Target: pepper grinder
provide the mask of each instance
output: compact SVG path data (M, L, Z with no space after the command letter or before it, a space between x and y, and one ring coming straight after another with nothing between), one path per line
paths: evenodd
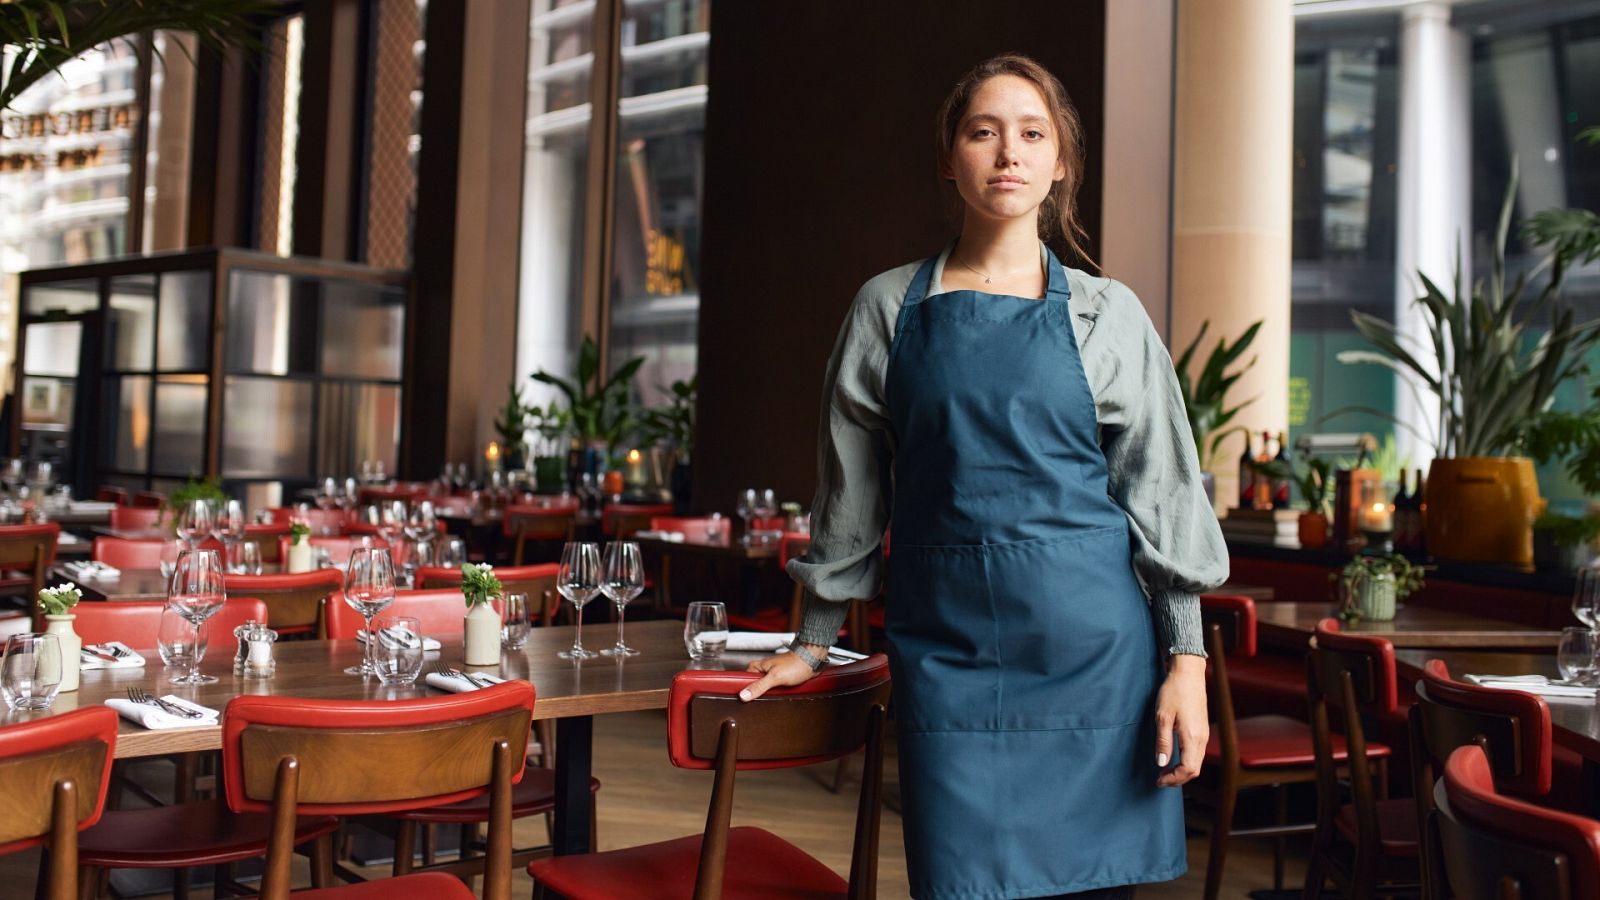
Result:
M246 678L271 678L275 673L275 660L273 656L273 644L278 637L278 633L264 625L256 625L248 636L248 653L243 673Z
M257 628L258 624L255 620L251 619L236 627L233 632L238 644L233 667L234 675L244 675L245 668L249 653L249 635Z

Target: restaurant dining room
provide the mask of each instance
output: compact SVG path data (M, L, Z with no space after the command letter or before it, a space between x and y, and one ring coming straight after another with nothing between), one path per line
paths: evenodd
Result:
M909 899L1600 900L1600 90L1600 1L1569 0L0 0L0 899L268 897L589 900Z

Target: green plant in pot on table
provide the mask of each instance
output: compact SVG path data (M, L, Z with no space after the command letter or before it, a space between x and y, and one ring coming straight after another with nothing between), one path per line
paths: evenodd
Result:
M668 451L671 491L676 511L687 515L690 505L690 488L692 481L692 459L698 374L685 381L675 381L669 389L671 400L669 406L644 410L642 417L642 433L646 442L652 444L664 444Z
M1433 425L1434 458L1425 491L1427 545L1434 556L1450 560L1507 563L1526 568L1533 564L1532 523L1543 508L1531 459L1512 455L1529 423L1548 409L1558 385L1582 368L1585 355L1600 337L1600 322L1577 322L1574 308L1558 297L1563 274L1574 258L1567 251L1554 252L1532 272L1520 274L1508 287L1505 250L1516 193L1516 169L1514 165L1499 217L1490 278L1466 287L1458 262L1448 294L1424 274L1418 273L1424 291L1416 301L1426 327L1427 347L1402 338L1396 325L1359 311L1351 311L1355 326L1377 349L1373 351L1343 351L1338 356L1341 362L1386 365L1410 386L1432 393L1439 400L1439 418ZM1530 277L1549 267L1549 283L1536 293L1528 289ZM1532 331L1548 321L1548 328L1535 340Z
M1319 549L1327 545L1329 526L1329 503L1331 464L1325 459L1312 457L1305 453L1298 453L1287 461L1277 460L1251 466L1258 472L1272 479L1288 479L1294 483L1306 508L1298 518L1298 535L1303 549Z
M602 380L598 346L586 335L580 348L575 378L569 380L541 370L530 375L533 380L556 388L564 397L573 437L579 441L586 455L581 469L593 472L601 460L606 460L615 455L618 445L637 428L631 401L633 378L645 361L645 357L635 357L620 365L609 378Z
M464 663L473 666L485 666L498 665L500 660L501 615L494 609L492 601L503 596L503 586L490 565L466 563L461 566L462 581L461 585L467 612L464 621Z
M204 501L210 504L213 510L220 509L228 500L227 494L223 491L219 479L213 475L202 480L190 477L184 485L169 493L163 502L159 520L159 525L175 532L185 511L189 509L195 501Z
M1363 618L1386 622L1395 618L1397 602L1422 588L1424 580L1422 567L1413 565L1403 556L1392 554L1361 554L1349 561L1337 575L1329 576L1338 580L1341 591L1340 619L1357 621Z
M1232 406L1228 405L1227 393L1256 362L1252 356L1238 368L1228 371L1245 353L1262 325L1262 321L1253 322L1231 345L1226 338L1219 338L1197 375L1191 378L1190 365L1211 324L1206 320L1174 365L1209 499L1215 506L1215 481L1211 467L1221 443L1233 434L1246 431L1242 426L1229 426L1238 413L1254 399L1247 399Z
M45 633L55 635L60 655L60 681L58 692L70 692L78 689L82 641L75 631L73 624L75 617L73 610L82 598L82 592L75 584L68 582L38 591L37 600L38 608L45 621Z

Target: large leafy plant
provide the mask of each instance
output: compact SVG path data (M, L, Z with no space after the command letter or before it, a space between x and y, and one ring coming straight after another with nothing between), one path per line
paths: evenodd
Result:
M672 449L675 463L687 463L691 461L693 445L695 404L698 382L697 374L687 381L676 381L670 386L671 401L668 406L645 410L642 415L643 421L642 431L646 443L652 444L666 442Z
M1360 311L1351 311L1355 326L1378 350L1355 350L1338 353L1340 362L1383 365L1439 398L1439 417L1433 435L1435 453L1441 457L1502 456L1514 448L1531 421L1548 409L1558 384L1582 368L1585 354L1600 336L1600 322L1576 323L1574 309L1559 299L1559 287L1571 254L1555 253L1507 286L1505 248L1514 203L1517 171L1514 163L1497 226L1490 278L1473 283L1469 294L1462 280L1459 256L1448 295L1424 273L1417 273L1424 292L1415 302L1422 309L1429 343L1426 347L1407 346L1394 324ZM1531 298L1525 296L1531 279L1549 267L1548 283ZM1549 330L1533 341L1532 326L1548 318Z
M145 32L161 30L193 32L202 44L216 48L260 46L256 29L262 19L281 13L281 4L270 0L0 0L0 38L5 54L5 65L0 68L0 109L8 109L23 92L87 50L115 40L126 40Z
M509 465L513 468L519 467L526 450L525 434L527 429L529 409L524 405L520 385L513 382L508 385L508 393L506 401L499 411L493 424L504 450Z
M567 402L573 430L577 437L586 442L602 441L613 450L622 439L633 431L635 423L631 406L631 388L633 378L646 359L641 356L623 363L608 379L601 380L598 348L592 339L585 336L579 354L577 369L574 380L568 380L541 370L532 374L532 380L553 386L563 394Z
M1537 245L1546 246L1566 265L1591 263L1600 260L1600 215L1592 210L1577 208L1555 208L1541 211L1533 215L1523 226L1523 235ZM1592 126L1580 131L1576 140L1593 146L1600 146L1600 127Z
M1232 344L1220 337L1197 376L1191 379L1190 364L1209 328L1208 319L1176 362L1175 367L1193 438L1203 470L1209 468L1221 443L1230 435L1244 430L1241 426L1227 427L1239 412L1254 399L1247 399L1231 407L1227 405L1227 393L1255 362L1254 356L1230 373L1229 368L1237 362L1251 344L1262 324L1260 320L1251 325Z

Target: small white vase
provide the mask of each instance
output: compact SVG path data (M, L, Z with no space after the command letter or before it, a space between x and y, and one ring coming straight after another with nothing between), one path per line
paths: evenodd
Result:
M82 641L73 628L74 615L45 615L47 624L45 632L56 635L61 654L61 678L59 692L69 692L78 690L80 679L80 660Z
M313 559L311 549L308 540L303 539L298 543L291 543L288 548L286 562L286 569L288 573L302 573L311 571L313 567Z
M470 666L499 666L501 653L501 618L491 603L480 603L470 608L464 619L464 662Z

